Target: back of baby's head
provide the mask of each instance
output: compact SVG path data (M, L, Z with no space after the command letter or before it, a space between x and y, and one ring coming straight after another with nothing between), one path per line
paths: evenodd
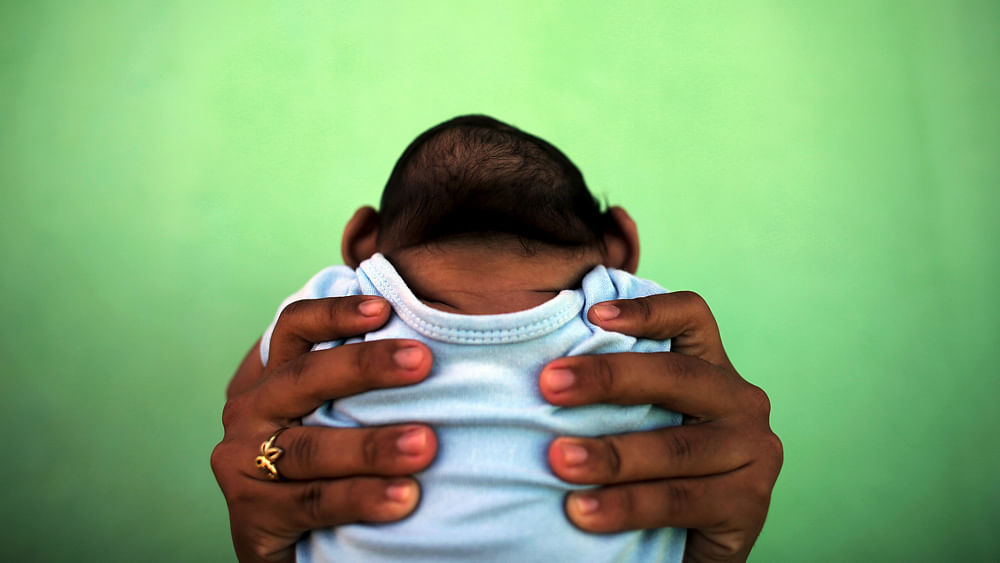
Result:
M469 235L487 237L502 234L515 235L523 241L531 241L564 247L600 245L607 217L589 191L579 170L563 153L546 141L486 116L471 115L458 117L433 127L416 138L397 161L383 193L380 206L379 246L400 248Z

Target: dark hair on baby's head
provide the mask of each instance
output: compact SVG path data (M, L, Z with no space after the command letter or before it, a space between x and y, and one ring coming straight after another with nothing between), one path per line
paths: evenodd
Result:
M601 245L608 218L589 191L579 170L560 150L544 140L487 116L469 115L454 118L425 131L409 145L396 163L381 198L379 244L397 248L423 244L458 235L505 233L516 235L522 239L560 246Z

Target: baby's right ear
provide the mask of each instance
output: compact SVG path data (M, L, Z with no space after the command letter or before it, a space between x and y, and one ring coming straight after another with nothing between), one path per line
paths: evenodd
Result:
M639 243L637 227L634 221L624 209L616 205L608 209L607 213L611 220L611 225L605 229L604 239L605 247L604 266L620 269L635 274L637 269L639 256Z
M376 253L376 242L379 225L379 217L377 211L368 205L358 209L346 225L342 239L341 247L342 255L345 264L352 268L357 268L362 262Z

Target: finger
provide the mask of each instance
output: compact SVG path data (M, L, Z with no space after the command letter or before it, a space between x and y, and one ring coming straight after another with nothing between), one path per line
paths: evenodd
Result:
M394 521L407 516L416 507L420 494L418 482L411 478L401 478L355 477L346 479L326 480L316 480L307 482L273 483L260 482L253 495L258 506L265 508L265 514L260 516L260 525L279 534L286 531L302 532L350 523L367 522L373 523Z
M741 502L740 495L730 495L734 489L723 481L733 479L731 474L708 477L677 479L618 485L570 493L565 500L565 509L568 517L575 525L586 531L604 533L666 527L689 528L700 528L715 526L732 515L741 513L741 508L735 505Z
M551 443L548 452L549 463L556 476L571 483L590 484L613 484L669 478L706 476L733 471L752 461L752 452L742 435L715 424L701 424L666 428L650 431L593 438L559 437Z
M550 403L560 406L575 406L597 403L631 405L652 403L673 411L699 418L709 418L730 412L739 406L747 386L739 376L697 358L670 352L658 353L622 353L560 358L548 364L541 373L539 383L542 395Z
M234 543L240 561L294 561L294 543L309 530L328 528L358 522L379 523L395 521L405 517L415 509L420 497L419 485L415 480L406 478L382 479L375 477L358 477L329 481L312 481L304 483L278 483L247 480L239 492L227 493Z
M269 420L290 420L302 417L329 400L350 396L372 389L412 384L423 380L429 373L432 363L431 353L423 343L410 340L384 340L347 345L302 355L276 369L245 395L252 406L249 410Z
M694 292L680 291L641 298L610 301L597 304L590 309L587 317L595 324L606 329L638 337L661 340L672 339L671 351L700 358L717 365L730 366L724 350L716 321L706 301Z
M352 296L346 297L296 301L285 307L280 314L270 340L269 365L278 366L311 350L312 346L316 343L340 339L369 332L384 324L389 316L390 308L387 302L380 298L369 296Z
M296 427L288 429L280 435L276 443L284 452L277 463L281 476L287 480L309 480L334 478L356 475L393 476L410 475L427 467L433 459L437 449L437 442L433 430L420 424L374 428L340 429L312 427Z

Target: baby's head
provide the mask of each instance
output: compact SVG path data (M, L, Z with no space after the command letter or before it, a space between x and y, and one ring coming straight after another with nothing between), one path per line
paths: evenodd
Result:
M591 195L578 168L558 149L546 141L487 116L467 114L442 123L420 134L399 157L383 192L379 212L367 206L357 211L344 233L343 251L345 262L353 266L374 252L390 253L401 249L430 244L439 246L458 241L486 242L513 239L527 252L596 251L604 264L635 272L638 250L634 224L622 208L614 207L603 211L598 201Z

